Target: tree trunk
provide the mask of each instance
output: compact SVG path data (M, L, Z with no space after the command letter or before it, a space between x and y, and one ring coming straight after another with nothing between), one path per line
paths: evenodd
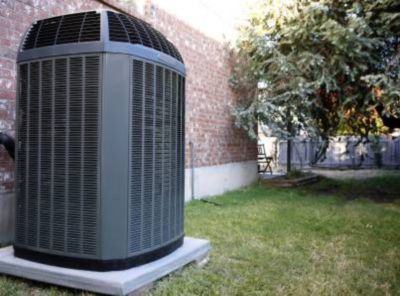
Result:
M287 140L287 172L288 174L291 170L291 161L292 143L292 138L291 140L292 134L292 124L290 115L290 111L287 111L288 115L287 119L288 119L287 125L287 129L289 136Z
M287 141L287 172L288 174L291 170L291 153L292 140L289 138Z

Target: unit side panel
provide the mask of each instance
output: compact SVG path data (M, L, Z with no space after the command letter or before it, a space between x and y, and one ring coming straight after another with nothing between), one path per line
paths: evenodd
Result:
M158 249L182 237L183 233L183 168L184 138L183 129L184 125L183 102L184 79L180 74L165 67L138 59L132 59L131 66L131 98L130 121L129 183L129 256L137 255Z
M98 250L99 166L99 142L100 80L101 60L99 55L81 55L46 59L19 64L19 85L17 135L17 178L16 202L17 216L15 246L22 248L60 255L93 258L97 256Z

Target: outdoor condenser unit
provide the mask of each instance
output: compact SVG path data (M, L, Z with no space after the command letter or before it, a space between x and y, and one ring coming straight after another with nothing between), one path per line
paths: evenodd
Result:
M185 69L181 55L171 42L145 22L133 17L109 11L92 11L55 17L38 21L31 26L21 45L18 56L18 83L16 181L16 232L14 249L17 257L54 265L91 270L121 270L163 257L183 244L184 180L184 133Z

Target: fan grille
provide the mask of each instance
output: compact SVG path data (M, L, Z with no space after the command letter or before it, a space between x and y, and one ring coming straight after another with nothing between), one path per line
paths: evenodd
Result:
M85 42L92 41L100 41L100 14L94 11L91 12L87 12L67 15L41 20L32 25L26 37L22 48L25 50L60 44Z
M101 31L101 13L95 11L91 11L54 17L38 21L32 25L27 34L22 46L22 50L26 50L56 45L96 41L100 41ZM156 30L149 24L135 17L122 14L110 11L107 11L109 41L124 42L134 44L139 44L157 50L173 57L183 63L182 56L172 43L165 38L163 34Z
M134 44L141 44L147 47L153 48L173 57L182 62L183 60L179 52L172 43L167 40L162 34L153 28L147 23L135 17L109 11L107 12L109 25L109 35L110 41L127 42Z

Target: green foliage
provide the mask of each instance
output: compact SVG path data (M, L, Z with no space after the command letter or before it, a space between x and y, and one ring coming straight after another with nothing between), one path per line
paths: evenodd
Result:
M231 84L242 95L242 104L235 112L237 125L247 131L252 138L257 137L253 127L258 121L271 128L278 137L285 138L293 137L301 131L305 132L308 136L324 141L322 151L331 137L345 133L360 136L366 140L370 134L378 134L385 130L382 124L381 116L400 116L400 82L397 78L399 71L399 52L396 48L385 61L381 55L391 37L396 36L400 30L400 6L397 1L389 0L295 0L289 1L265 0L254 14L250 16L248 24L241 29L241 36L238 41ZM288 132L287 125L288 121L292 122L292 129Z

